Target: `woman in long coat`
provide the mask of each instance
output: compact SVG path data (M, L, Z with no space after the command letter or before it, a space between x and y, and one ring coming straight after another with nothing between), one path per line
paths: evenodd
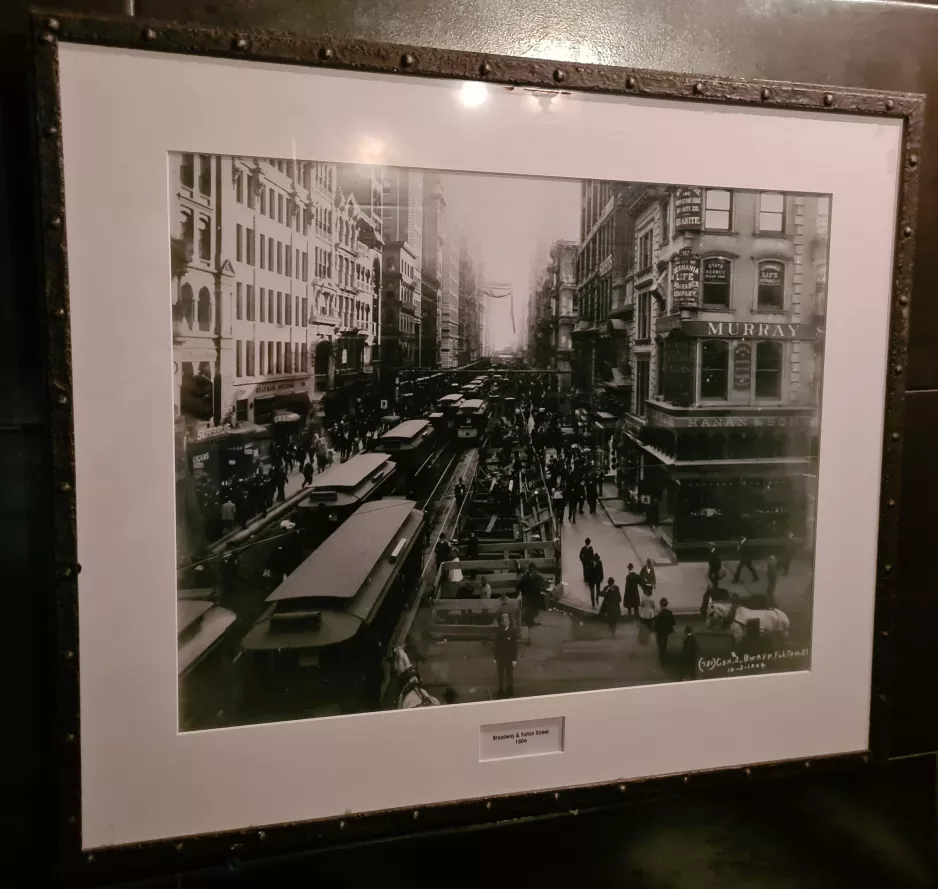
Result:
M613 578L609 577L606 585L601 592L602 600L602 605L600 609L600 614L605 620L609 628L612 635L616 636L616 629L621 613L621 595L618 587L615 583Z

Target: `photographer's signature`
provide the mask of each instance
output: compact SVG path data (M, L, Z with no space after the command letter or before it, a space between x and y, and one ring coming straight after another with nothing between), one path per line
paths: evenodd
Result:
M702 674L719 670L724 671L729 674L764 671L772 664L808 657L809 648L799 649L781 649L773 652L761 654L745 654L739 655L732 653L724 657L699 658L698 663L698 668Z

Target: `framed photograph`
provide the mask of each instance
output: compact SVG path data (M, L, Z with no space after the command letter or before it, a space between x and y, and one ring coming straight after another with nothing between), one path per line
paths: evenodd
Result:
M634 791L859 765L883 748L880 690L889 674L901 414L922 97L779 83L753 83L441 51L178 28L164 23L36 17L36 107L54 451L65 817L69 853L88 867L118 870L138 861L204 860L613 803Z

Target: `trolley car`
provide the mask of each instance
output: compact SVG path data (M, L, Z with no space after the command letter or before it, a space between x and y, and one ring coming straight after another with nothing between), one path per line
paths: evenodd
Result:
M372 447L374 452L388 455L396 465L395 489L399 492L405 494L412 489L418 476L427 464L435 451L437 440L432 423L425 419L415 419L400 423L379 437Z
M242 649L247 656L252 696L268 713L273 709L281 719L372 710L379 705L385 658L397 623L419 583L425 515L411 500L388 499L363 505L267 597L268 607L242 641Z
M458 409L457 418L457 438L461 444L470 445L478 445L484 437L487 429L490 417L490 410L487 402L481 399L470 399L463 402Z
M344 521L363 504L392 492L396 470L395 463L387 455L378 453L361 453L343 463L333 466L314 478L308 496L300 503L297 515L305 528L330 529Z

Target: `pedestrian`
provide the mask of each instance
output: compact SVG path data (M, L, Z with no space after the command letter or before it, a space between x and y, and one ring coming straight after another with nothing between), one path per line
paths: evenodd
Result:
M478 560L479 556L479 539L476 531L472 530L467 540L466 547L466 556L468 561Z
M654 629L659 656L659 662L664 666L667 661L667 649L669 637L673 633L676 621L673 614L668 607L669 603L667 598L661 598L660 603L660 608L654 620Z
M555 517L558 526L562 525L564 520L564 504L565 498L562 488L558 485L554 490L552 497Z
M302 472L304 480L301 487L306 487L312 484L314 471L313 464L310 462L304 462L302 466Z
M461 479L456 484L454 490L455 501L457 505L461 505L466 495L466 488Z
M285 502L285 485L287 477L285 472L279 465L271 471L272 480L277 492L277 502Z
M589 571L588 566L592 559L593 551L590 538L586 538L584 543L579 552L579 558L581 562L584 582L589 583Z
M537 617L541 609L542 585L541 577L537 572L533 562L531 562L524 573L519 577L517 586L521 601L522 615L525 625L530 629L537 625Z
M713 585L716 585L721 575L722 569L722 560L715 544L712 541L709 546L708 559L708 578Z
M223 533L227 533L234 529L236 522L236 508L229 495L227 496L221 506L221 514Z
M577 509L580 497L577 482L571 479L566 490L568 510L568 519L572 524L576 524L576 519Z
M518 654L517 650L518 630L513 626L508 614L504 613L500 615L494 645L494 658L497 669L498 686L497 697L509 697L513 695L514 689L514 682L513 669L517 662Z
M328 447L324 436L318 440L316 455L317 468L320 473L324 472L327 466L328 458Z
M680 679L684 679L693 680L697 678L698 641L690 625L685 625L684 630L684 638L682 642Z
M623 607L629 615L637 615L641 597L640 590L642 585L640 576L634 570L634 565L629 562L624 588L624 598Z
M591 475L591 476L587 483L586 492L586 497L589 507L590 514L596 514L598 498L598 484L595 476Z
M770 553L766 565L767 584L766 596L768 607L775 607L775 592L778 576L778 563L775 555Z
M435 553L437 566L440 567L445 562L450 560L452 556L452 547L445 536L441 536L435 547Z
M651 558L647 558L645 563L639 573L641 584L644 590L654 592L656 585L656 577L654 565Z
M744 567L748 569L752 576L754 582L758 581L759 577L752 563L752 558L751 545L746 537L742 537L737 545L738 559L739 559L733 581L737 585L740 581L741 572Z
M794 538L794 533L789 531L786 536L780 556L779 562L779 566L782 572L786 576L790 575L789 574L794 554L795 543Z
M646 587L643 592L638 611L639 619L640 622L639 627L638 637L640 644L647 645L654 630L654 624L657 613L657 606L652 594L652 590Z
M616 636L616 629L621 613L620 605L621 601L621 595L618 587L615 583L613 578L609 577L606 585L601 592L602 600L602 604L599 611L600 615L606 622L612 636Z
M603 582L604 574L604 569L602 561L598 553L593 552L587 567L587 579L591 600L591 604L594 609L598 609L600 601L600 590Z
M492 596L492 589L486 576L480 578L481 582L480 593L482 599L490 599Z

